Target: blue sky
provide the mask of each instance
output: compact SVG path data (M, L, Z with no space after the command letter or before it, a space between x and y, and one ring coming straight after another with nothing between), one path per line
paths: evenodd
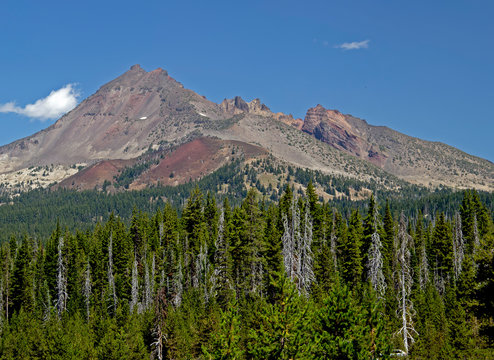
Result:
M80 101L136 63L149 71L161 66L185 86L216 102L239 94L247 100L258 97L274 111L282 111L303 118L307 109L318 104L360 117L375 125L384 125L413 136L446 143L472 154L494 161L494 20L494 2L477 0L463 1L268 1L235 2L231 1L65 1L3 0L0 4L0 111L0 144L4 144L49 126L56 120L35 117L54 115L49 100L30 108L24 108L62 88L68 97L62 107L70 105L70 95L78 92Z

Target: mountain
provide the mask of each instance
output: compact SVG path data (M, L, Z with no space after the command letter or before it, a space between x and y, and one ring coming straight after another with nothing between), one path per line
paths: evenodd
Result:
M348 115L344 115L336 110L328 110L318 105L308 110L302 130L340 150L375 164L387 172L407 181L424 185L437 185L441 184L453 187L474 187L486 190L492 190L494 183L494 167L492 162L465 153L451 146L438 142L426 141L403 134L384 126L376 126L370 125L364 120Z
M432 187L442 185L457 188L474 188L490 191L494 190L494 164L487 160L469 155L453 147L441 143L425 141L402 134L386 127L369 125L366 121L318 105L308 110L304 120L282 113L274 113L258 99L247 102L238 96L217 104L185 88L162 69L147 72L138 65L134 65L126 73L106 84L51 126L35 134L0 147L0 187L7 189L25 189L49 186L58 181L58 186L78 188L92 188L120 181L126 188L136 189L155 184L177 184L201 177L218 169L234 158L250 164L253 159L268 159L282 166L301 167L390 187L401 187L404 182Z

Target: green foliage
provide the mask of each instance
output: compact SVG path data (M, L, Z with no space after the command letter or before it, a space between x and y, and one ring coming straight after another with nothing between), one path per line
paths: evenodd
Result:
M333 208L333 203L319 204L312 188L292 206L293 189L288 186L278 205L258 201L259 193L253 188L234 206L225 198L221 209L211 194L205 196L198 186L192 189L183 209L167 204L149 214L136 207L130 208L128 221L110 211L107 219L90 228L69 229L62 220L50 229L51 235L14 237L0 245L0 358L123 359L163 358L262 359L328 358L343 359L386 359L403 346L399 333L401 321L396 294L407 290L405 305L416 342L410 345L409 359L493 358L494 227L487 206L467 191L462 210L466 240L470 231L475 246L466 246L461 271L456 278L452 276L454 254L452 228L447 216L441 212L434 220L420 213L396 225L389 205L385 209L382 229L377 204L370 200L365 220L357 206L348 213ZM367 236L377 230L386 245L386 292L380 299L369 284L364 269ZM297 262L301 256L297 248L289 249L284 241L284 215L293 223L304 224L306 210L311 214L314 230L310 239L313 269L302 268ZM410 291L398 286L399 254L411 257ZM297 280L305 270L314 272L315 280L304 293L297 290ZM289 250L293 261L294 281L286 277L283 258ZM65 307L58 307L62 289L69 296ZM409 235L411 240L400 243L394 241Z
M450 224L446 219L444 213L440 213L435 225L433 235L433 243L431 257L434 264L434 272L440 277L444 279L452 272L452 257L453 253L452 240L452 233Z
M238 309L238 304L235 302L230 302L226 311L221 311L219 328L217 332L212 333L209 348L203 344L203 350L205 357L209 359L230 360L243 358L244 351L241 342L241 321Z
M388 358L389 350L389 335L384 328L384 322L380 313L378 304L375 299L358 304L347 286L332 289L323 300L316 312L314 333L315 337L314 341L316 345L315 358L336 359L376 359Z
M288 279L284 277L281 287L280 298L272 304L268 303L261 303L259 309L254 315L255 323L251 324L248 339L248 358L261 359L278 359L311 358L312 349L313 343L307 340L306 336L311 333L311 313L312 309L310 303L306 303L304 298L299 296L294 285L290 283Z

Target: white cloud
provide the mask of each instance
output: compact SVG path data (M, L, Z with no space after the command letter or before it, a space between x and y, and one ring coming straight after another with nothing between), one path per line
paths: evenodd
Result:
M77 104L77 99L79 95L75 89L73 84L69 84L60 89L52 91L47 97L37 100L34 104L29 104L24 107L17 107L13 101L5 104L0 104L0 113L17 113L31 118L40 120L57 119L67 112L73 109Z
M338 45L334 46L337 48L340 48L346 50L355 50L364 48L368 48L370 40L365 40L363 41L357 42L353 42L345 43Z

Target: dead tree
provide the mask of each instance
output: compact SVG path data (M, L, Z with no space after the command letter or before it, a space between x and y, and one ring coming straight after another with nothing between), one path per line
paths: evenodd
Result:
M304 232L300 246L299 254L301 266L300 265L299 284L299 292L302 292L307 298L309 294L312 284L315 280L315 276L313 270L313 264L312 241L313 236L312 229L312 219L310 213L308 198L305 205Z
M131 295L130 310L131 314L135 308L139 314L140 313L139 304L139 293L138 272L138 264L136 254L134 254L134 260L132 270L131 291Z
M167 314L167 307L166 292L164 288L158 290L154 303L155 303L155 314L154 321L153 336L155 341L151 344L154 348L153 352L157 359L162 360L165 356L165 345L167 340L166 335L164 331Z
M90 313L90 299L92 292L91 279L90 266L89 257L88 260L85 273L85 278L82 292L84 297L86 308L87 321L88 319L89 321Z
M368 276L371 283L374 289L377 293L379 298L383 298L386 290L386 282L385 277L383 273L383 259L381 251L382 243L379 235L376 230L371 236L371 244L369 250L367 268L368 266Z
M64 240L62 236L59 239L58 248L57 271L57 298L56 305L58 317L61 318L62 314L66 311L67 299L68 299L67 288L66 268L65 265L63 255Z
M421 252L419 267L419 286L422 291L425 287L425 286L429 281L429 266L426 249L425 242L423 242L420 250Z
M117 312L116 311L117 305L117 297L114 277L113 270L113 251L112 232L110 235L110 239L108 247L108 265L107 272L109 292L109 295L111 303L110 307L113 307L113 313Z
M397 258L398 272L397 276L398 280L398 299L399 307L397 312L401 319L401 327L398 333L402 334L404 351L407 356L408 354L410 346L415 342L414 335L418 335L414 328L413 321L413 316L415 315L412 302L410 298L413 281L412 270L410 264L411 257L410 248L412 245L412 238L407 232L407 220L402 212L400 219L398 238L398 250L396 256Z
M453 239L453 261L454 279L457 280L461 274L464 255L464 250L465 244L462 231L462 227L460 214L457 212L455 215L455 221Z

